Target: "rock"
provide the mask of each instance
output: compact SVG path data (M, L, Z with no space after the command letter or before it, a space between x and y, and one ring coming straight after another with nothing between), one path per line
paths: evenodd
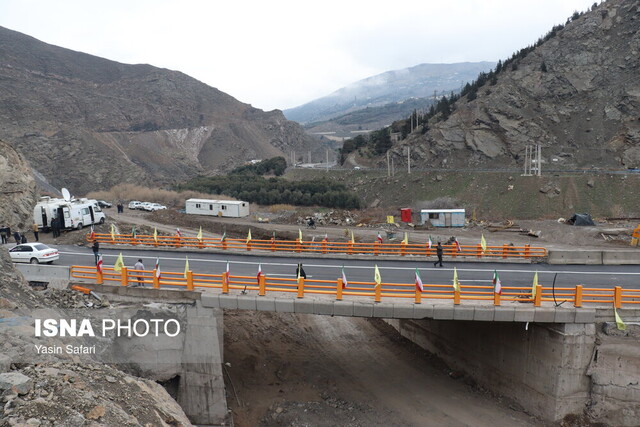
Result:
M12 390L16 392L20 395L26 394L32 389L33 385L33 381L27 376L18 372L0 373L0 390Z
M27 420L26 423L29 426L39 426L41 425L41 421L39 419L35 418L31 418Z
M2 373L9 372L11 364L11 359L8 355L4 354L0 354L0 373Z
M436 179L435 177L436 181L438 181L439 182L443 180L443 179L442 175L436 175Z
M8 299L0 297L0 309L13 310L18 307L17 306L17 305L11 301L8 300Z
M378 207L380 203L380 199L376 198L370 205L371 208L374 208Z
M98 405L93 408L86 416L86 418L92 420L96 420L104 416L106 409L103 405Z
M593 179L589 179L587 182L587 186L590 186L588 187L593 188L595 185L595 181Z

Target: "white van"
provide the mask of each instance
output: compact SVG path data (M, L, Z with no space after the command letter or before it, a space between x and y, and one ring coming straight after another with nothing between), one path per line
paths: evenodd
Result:
M105 214L103 213L96 200L90 199L68 200L44 197L34 206L34 222L38 227L44 231L49 231L54 218L60 219L60 229L78 229L95 224L103 224L105 221Z

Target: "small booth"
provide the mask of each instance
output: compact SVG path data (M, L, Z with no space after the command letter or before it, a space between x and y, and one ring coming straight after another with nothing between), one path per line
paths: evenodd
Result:
M422 209L420 215L422 224L429 222L435 227L463 227L465 224L465 209Z

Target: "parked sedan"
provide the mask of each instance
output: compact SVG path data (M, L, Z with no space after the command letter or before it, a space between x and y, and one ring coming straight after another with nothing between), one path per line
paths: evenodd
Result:
M106 201L102 200L98 200L97 202L99 206L99 207L104 208L111 208L112 206L112 204Z
M12 261L16 263L20 262L33 264L44 263L50 264L59 259L59 253L57 249L48 247L47 245L40 243L24 243L16 246L9 250L9 253Z

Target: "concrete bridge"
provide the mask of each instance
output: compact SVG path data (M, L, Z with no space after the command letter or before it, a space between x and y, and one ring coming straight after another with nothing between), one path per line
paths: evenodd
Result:
M465 372L486 388L515 400L529 412L550 421L558 421L568 414L581 414L587 404L611 425L635 426L640 415L640 309L619 308L618 312L627 324L626 331L619 330L616 325L612 306L573 307L545 302L539 307L524 303L510 302L497 306L490 302L464 301L458 306L447 300L423 300L419 305L405 299L379 302L359 299L338 301L328 296L316 295L297 298L295 294L260 295L238 291L223 295L218 289L199 292L169 289L133 288L124 286L81 283L99 293L110 293L113 299L155 301L186 302L191 305L188 317L188 338L182 349L183 354L198 358L200 363L186 365L181 377L182 396L179 400L188 415L197 423L216 423L224 419L226 408L221 364L223 359L222 328L224 310L244 310L351 317L376 317L384 319L407 338L443 359L451 368ZM52 277L49 267L19 266L26 278L33 280L43 279L41 268L47 268L47 277ZM61 283L70 281L68 268L58 267L56 271ZM206 370L201 362L203 357L209 362Z

